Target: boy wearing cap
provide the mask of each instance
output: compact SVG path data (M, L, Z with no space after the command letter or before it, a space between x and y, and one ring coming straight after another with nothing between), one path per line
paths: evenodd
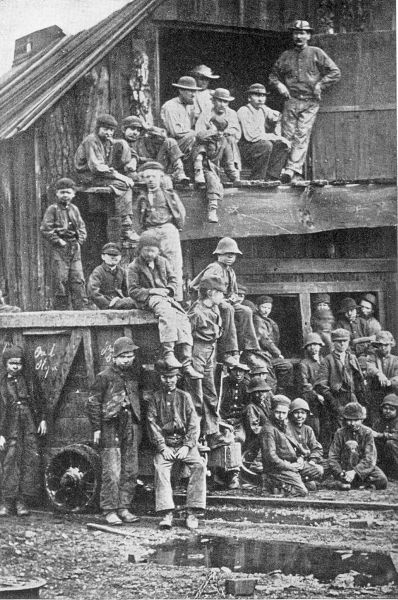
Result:
M277 488L283 490L286 496L306 496L308 491L301 477L301 472L304 466L303 451L299 445L288 433L288 415L291 401L284 395L275 395L272 400L270 420L263 427L260 434L260 442L262 454L263 470L263 487L273 489Z
M359 304L359 318L364 322L366 335L371 336L375 335L381 331L382 327L379 321L375 317L374 315L377 304L376 296L370 293L365 293L361 298Z
M89 299L97 305L99 309L106 309L129 310L137 307L134 300L127 295L127 278L125 269L120 267L121 255L120 247L116 244L112 243L108 243L103 246L101 256L102 264L95 268L89 277L87 288Z
M278 180L282 169L285 165L288 152L291 144L288 140L283 138L280 133L280 126L281 114L265 105L267 92L265 86L256 82L247 89L248 99L248 104L240 108L237 113L242 131L242 136L240 147L243 159L251 169L250 180Z
M335 479L338 489L347 490L357 487L369 487L377 489L386 489L388 481L385 475L381 469L376 466L377 456L372 430L362 424L366 416L366 410L357 402L350 402L344 406L342 413L343 426L336 431L329 452L328 463Z
M307 21L297 20L289 29L293 36L294 48L283 52L276 62L269 77L269 81L285 99L282 117L282 135L292 143L288 160L281 179L284 184L301 179L303 166L305 161L312 129L319 108L322 92L339 80L341 75L338 67L323 50L317 47L308 46L313 30Z
M168 529L172 527L174 506L171 482L171 470L174 463L182 462L189 467L190 473L186 500L187 512L186 525L188 529L198 529L197 512L206 509L206 467L204 459L200 456L197 445L199 434L199 424L196 412L189 394L177 388L178 369L167 365L164 361L158 361L156 367L161 379L161 388L154 393L149 402L147 417L150 437L155 449L154 463L155 469L155 493L156 511L162 515L162 519L159 524L160 529Z
M140 224L143 230L147 230L159 240L160 250L170 263L175 272L177 279L177 287L175 299L179 301L183 300L183 263L179 231L184 227L186 213L185 208L178 195L174 190L166 190L162 185L164 169L162 165L155 161L149 161L141 167L141 174L146 186L145 192L140 193L137 200Z
M273 304L273 298L269 296L260 296L257 303L257 309L253 315L253 322L258 342L261 349L270 359L274 368L278 382L278 386L280 391L289 389L292 385L293 371L293 367L289 360L284 358L278 346L280 341L279 325L269 316L272 310Z
M212 99L214 91L208 88L211 82L220 78L220 76L213 73L212 69L204 65L198 65L192 69L190 74L195 78L197 86L200 88L197 92L194 99L194 113L196 120L202 114L206 114L212 111Z
M309 404L302 398L296 398L291 403L289 410L289 418L287 430L289 436L295 440L301 446L304 463L300 473L302 479L309 491L316 491L317 487L316 483L323 477L324 469L321 463L323 459L323 452L322 445L317 441L313 429L305 423L308 417L311 414Z
M41 391L35 389L32 381L27 379L24 372L24 352L20 346L11 346L4 350L2 357L6 372L0 380L0 451L5 451L3 462L2 495L5 502L0 506L0 517L5 517L11 515L15 509L17 516L25 516L29 514L27 504L29 500L39 497L41 485L40 476L40 459L37 435L43 436L47 433L46 408Z
M365 326L365 322L358 317L358 307L356 301L351 298L343 298L339 311L339 318L337 319L336 328L345 328L350 334L350 346L357 356L358 356L364 353L366 349L366 342L370 342L374 338L366 335Z
M224 297L225 286L219 277L201 279L199 287L199 296L198 301L192 304L188 312L188 317L190 321L193 340L192 365L195 370L203 375L203 380L191 380L189 388L194 405L200 421L200 434L202 439L207 435L209 446L219 432L218 399L215 385L216 347L217 342L221 335L222 323L220 312L218 307Z
M381 331L375 335L375 339L372 343L375 350L374 353L367 356L367 377L369 388L369 415L372 425L379 417L381 403L387 392L393 391L394 393L398 391L398 357L391 354L392 347L395 347L395 339L389 331Z
M137 179L137 170L143 165L149 161L156 161L162 164L166 173L171 175L173 182L178 183L190 182L185 173L182 161L183 154L180 149L175 139L168 137L165 129L147 125L140 117L134 116L128 116L122 120L122 129L124 137L128 144L131 156L129 160L126 164L122 164L123 156L122 147L118 140L115 142L114 149L116 155L115 160L120 160L122 169L134 179Z
M305 336L303 347L305 354L305 358L301 360L298 366L298 370L297 381L299 394L308 402L311 413L311 418L310 423L315 433L318 440L322 432L322 436L325 435L328 427L328 417L323 396L314 390L314 383L319 375L321 360L320 351L324 344L318 333L310 333Z
M248 403L245 411L246 429L248 436L248 443L255 441L256 448L259 449L258 437L264 424L270 419L271 413L271 405L273 394L270 386L265 379L260 376L256 376L251 378L247 387Z
M395 393L389 393L383 400L381 406L380 415L372 427L378 455L378 461L381 467L386 474L393 479L398 479L398 395Z
M232 267L236 260L237 256L242 254L235 240L225 237L220 240L213 254L217 256L217 261L210 264L192 280L190 288L194 290L198 290L200 282L203 278L210 278L215 277L220 278L226 287L225 298L219 306L223 324L223 333L219 341L219 351L224 357L238 354L239 350L244 351L250 356L255 353L260 351L254 328L252 310L238 302L238 286L235 272Z
M133 228L132 188L134 184L133 179L115 169L113 148L114 140L114 132L117 126L117 122L113 116L108 114L102 114L97 117L95 132L85 137L77 149L74 159L75 168L80 182L85 185L105 186L110 188L114 196L116 216L121 219L122 241L135 242L139 239ZM122 145L123 155L119 160L124 164L130 160L130 152L126 142Z
M56 203L50 205L46 210L41 223L40 230L43 236L48 242L51 248L53 297L53 310L67 310L69 306L69 297L74 310L83 310L87 304L87 300L80 248L87 238L86 227L79 210L72 202L75 196L75 182L68 178L60 178L55 185Z
M138 257L128 266L127 279L129 296L133 298L140 308L152 311L158 319L159 336L163 351L163 358L170 367L181 368L189 377L202 379L202 375L192 367L192 348L193 342L190 323L188 318L180 303L175 300L177 288L177 279L175 273L167 259L160 255L160 245L159 241L150 230L141 235L137 249ZM179 352L182 363L178 361L174 353L175 348Z
M357 359L349 350L350 335L347 330L341 328L332 331L331 337L334 348L332 352L322 360L319 373L314 383L314 390L324 398L329 412L330 420L330 432L333 433L342 422L342 414L345 405L354 401L363 400L364 392L364 379L363 374Z
M93 443L101 446L102 478L100 497L100 506L108 525L120 525L124 522L131 523L139 519L129 511L133 499L138 473L138 449L141 438L141 413L139 391L140 370L135 358L135 352L138 348L131 338L121 337L115 341L113 349L113 363L98 374L91 388L87 406L88 415L93 431Z
M166 130L169 136L175 139L186 160L192 164L194 172L195 182L199 184L205 184L205 180L203 172L202 159L201 155L194 155L194 149L196 141L195 123L196 119L194 105L194 101L196 94L201 88L197 86L194 78L189 76L183 76L177 81L179 82L171 84L178 89L178 96L164 103L161 109L161 119Z

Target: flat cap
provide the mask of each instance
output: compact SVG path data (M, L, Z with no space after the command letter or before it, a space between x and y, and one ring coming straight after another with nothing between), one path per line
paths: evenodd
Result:
M102 247L101 254L107 254L112 256L116 256L121 254L121 250L119 246L112 242L108 242L110 243L107 243Z
M156 361L155 366L156 371L161 375L177 375L181 372L179 368L170 366L166 361L161 359L161 360Z
M366 293L361 297L360 301L363 301L361 300L368 302L374 306L374 307L377 305L377 301L376 296L370 293Z
M267 91L264 85L259 83L254 83L247 89L247 93L250 95L251 94L267 94Z
M331 333L331 340L334 341L339 341L350 340L350 334L346 329L342 328L334 329Z
M393 393L386 395L381 404L381 406L386 405L388 405L393 406L398 408L398 395Z
M391 344L393 348L395 345L395 340L391 332L384 330L377 332L375 339L372 343L373 345L386 344Z
M127 116L129 117L125 117L122 121L122 126L123 130L124 130L130 127L138 127L143 129L145 126L143 121L140 117L136 116Z
M270 385L266 382L266 380L262 377L257 376L252 378L248 385L247 390L248 394L253 393L257 391L270 391L271 389Z
M290 399L286 396L281 394L278 394L273 397L271 402L272 408L276 408L276 406L281 405L285 406L289 408L291 403Z
M140 166L139 171L142 172L146 170L158 170L164 172L164 168L162 164L160 162L156 161L147 161Z
M261 295L257 300L257 305L260 306L267 303L273 304L273 299L271 296L265 295Z
M54 186L55 190L67 189L71 189L75 190L76 188L76 183L70 178L64 177L66 178L61 178L56 181Z
M98 127L103 126L107 127L116 128L118 124L116 120L112 115L108 114L100 114L97 118L96 122L96 126Z
M321 303L325 303L330 304L331 300L330 295L326 293L316 293L318 294L314 294L313 300L313 304L316 305Z
M124 336L117 339L114 343L113 352L113 356L116 357L124 353L132 352L139 348L134 342L131 338Z
M304 338L304 342L302 347L305 348L309 345L313 344L317 344L324 347L324 343L318 333L308 333Z
M350 310L355 309L357 308L357 304L355 300L353 298L347 297L342 300L339 310L340 313L344 313Z
M360 403L356 402L350 402L344 406L342 413L343 417L347 419L359 420L360 419L362 420L366 418L366 411L364 407Z
M13 345L6 347L2 354L2 360L5 365L7 361L12 358L23 358L24 356L24 352L21 346L16 345Z

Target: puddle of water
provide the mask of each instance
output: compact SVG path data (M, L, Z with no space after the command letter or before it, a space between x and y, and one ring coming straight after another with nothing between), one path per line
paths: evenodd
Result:
M354 571L358 573L355 577L355 585L360 586L373 585L385 585L396 580L396 572L390 557L386 554L345 550L336 550L321 546L279 541L266 542L255 540L239 540L227 537L197 536L183 540L178 540L159 546L149 560L158 564L182 566L209 567L227 567L235 572L254 573L268 573L279 570L284 574L312 575L321 582L326 583L332 581L337 575Z

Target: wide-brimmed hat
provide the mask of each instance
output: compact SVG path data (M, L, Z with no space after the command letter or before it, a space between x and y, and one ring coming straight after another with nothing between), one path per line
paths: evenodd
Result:
M317 344L324 347L324 343L318 333L308 333L304 338L304 342L302 347L305 348L309 345L313 344Z
M350 334L346 329L342 328L338 328L338 329L332 331L331 334L331 340L334 341L341 341L350 340Z
M338 313L345 313L350 310L358 308L356 301L352 298L348 297L342 300Z
M185 89L194 91L198 91L202 89L203 88L198 87L194 78L190 76L183 76L181 77L180 77L177 83L172 83L172 87L173 86L180 89Z
M132 352L139 348L134 342L131 338L124 336L117 339L114 343L113 352L113 357L117 357L123 353Z
M259 83L255 83L251 85L250 86L247 90L247 94L263 94L267 95L267 91L264 85Z
M263 377L262 377L257 376L252 378L248 385L247 390L248 394L253 393L257 391L271 391L272 388L270 386Z
M235 362L237 363L232 363L229 367L229 369L230 371L235 370L241 370L247 372L251 371L247 364L239 362Z
M229 90L228 90L224 88L218 88L214 90L213 98L214 98L222 100L225 100L230 102L234 100L235 98L231 96Z
M211 68L207 66L202 64L197 66L192 69L191 74L194 76L200 76L209 79L218 79L221 77L218 75L214 74Z
M296 20L288 27L289 31L302 30L312 32L313 30L314 29L310 26L308 21L302 20Z

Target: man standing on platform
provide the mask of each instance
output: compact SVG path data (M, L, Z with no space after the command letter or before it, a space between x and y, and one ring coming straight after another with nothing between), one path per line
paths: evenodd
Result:
M124 522L131 523L139 519L129 511L133 499L138 473L138 448L141 438L141 415L138 383L139 377L139 370L135 360L135 352L138 348L130 337L121 337L115 341L113 351L113 363L97 375L91 390L87 405L88 415L92 426L94 444L101 446L102 480L100 498L100 506L108 525L120 525Z
M302 177L302 172L307 153L311 133L320 104L323 92L329 87L340 79L340 71L338 67L322 49L308 45L313 30L307 21L297 19L289 29L293 35L294 48L286 51L279 57L272 70L269 81L285 99L285 103L282 117L282 135L292 143L290 154L281 178L282 183L298 182Z

